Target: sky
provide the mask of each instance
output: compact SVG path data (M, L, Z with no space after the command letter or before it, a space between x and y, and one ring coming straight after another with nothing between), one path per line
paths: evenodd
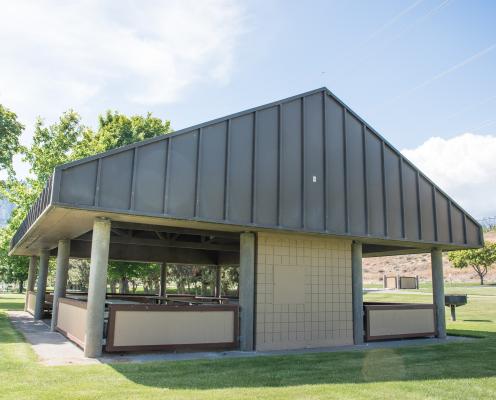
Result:
M36 117L42 117L47 124L55 122L64 110L73 109L80 113L86 125L96 126L98 115L109 109L129 114L144 114L149 111L158 117L169 119L176 130L323 86L328 88L364 119L477 219L496 215L496 2L457 0L291 1L264 0L140 1L0 1L0 103L14 111L26 127L22 141L29 145ZM15 167L21 177L28 173L26 165L16 158Z

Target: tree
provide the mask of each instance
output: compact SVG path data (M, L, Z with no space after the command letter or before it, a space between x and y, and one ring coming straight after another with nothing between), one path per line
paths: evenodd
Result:
M482 286L484 283L484 278L492 265L496 263L496 243L490 243L486 242L483 248L478 249L462 250L449 253L448 257L455 268L461 268L472 267L479 277Z
M68 279L69 283L69 288L78 290L82 291L86 291L88 286L89 279L90 265L87 260L80 260L72 259L69 263Z
M0 280L9 283L17 283L19 293L22 293L24 289L24 282L27 278L29 265L29 257L12 257L8 256L9 245L12 234L11 230L3 228L0 232Z
M5 169L12 173L12 159L19 149L19 139L24 127L17 119L17 115L2 105L0 103L0 150L1 148L0 157L0 170Z
M32 145L28 147L20 146L18 142L18 138L23 128L21 124L16 124L15 115L9 111L2 108L0 110L6 117L0 116L1 132L0 144L2 149L0 165L11 166L12 155L18 152L30 166L30 175L25 179L19 179L11 167L7 178L0 186L0 195L16 206L6 227L2 229L4 239L0 243L1 254L5 257L9 250L9 240L23 221L30 207L42 191L56 166L61 164L127 144L170 132L170 122L155 118L149 113L145 116L133 116L129 117L116 112L108 112L99 118L99 125L96 131L82 124L81 118L76 112L69 110L62 115L58 122L46 127L42 119L38 119L35 125ZM3 263L3 276L10 277L16 276L20 277L27 276L28 264L28 259L15 256L8 262ZM4 157L3 133L4 125L8 127L9 137L5 140L7 152Z

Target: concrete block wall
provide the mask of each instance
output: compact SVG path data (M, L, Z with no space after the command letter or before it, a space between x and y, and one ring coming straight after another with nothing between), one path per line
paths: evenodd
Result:
M255 346L257 351L347 345L353 343L351 267L351 240L330 238L296 234L258 233L257 238L256 283L256 325Z

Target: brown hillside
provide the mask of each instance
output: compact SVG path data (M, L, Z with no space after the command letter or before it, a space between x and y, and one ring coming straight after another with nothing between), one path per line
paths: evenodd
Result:
M366 258L363 261L363 277L364 283L373 284L382 284L383 274L394 275L399 274L405 276L413 276L418 275L421 281L431 281L430 253L425 254L417 254L397 256ZM446 255L443 257L444 263L444 275L447 282L479 282L478 276L471 268L463 269L456 269L451 266ZM492 231L484 233L484 239L487 241L496 242L496 231ZM493 267L486 277L487 282L492 282L496 281L496 267Z

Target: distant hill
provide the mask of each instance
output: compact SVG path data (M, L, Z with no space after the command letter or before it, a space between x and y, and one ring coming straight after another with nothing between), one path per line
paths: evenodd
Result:
M6 200L4 199L0 199L0 227L4 226L7 222L10 216L13 209L14 209L14 205L10 203Z
M431 266L430 253L418 254L395 256L364 258L363 263L363 279L365 283L372 284L382 284L382 278L384 274L394 276L398 273L404 276L419 276L420 281L431 281ZM443 257L444 269L444 277L447 282L479 282L478 277L472 268L458 269L452 267L446 255ZM492 242L496 242L496 230L484 233L484 240ZM496 267L490 269L486 277L487 283L496 281Z

